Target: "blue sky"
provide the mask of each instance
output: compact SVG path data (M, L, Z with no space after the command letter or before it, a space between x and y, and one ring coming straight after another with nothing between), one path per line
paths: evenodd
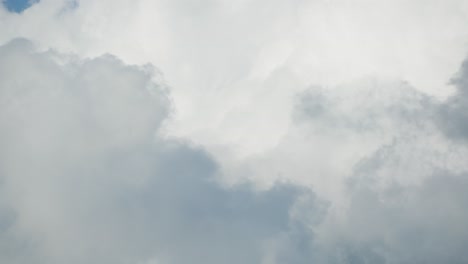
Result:
M8 10L14 12L19 13L31 6L34 2L38 2L34 0L3 0L3 4L5 5Z

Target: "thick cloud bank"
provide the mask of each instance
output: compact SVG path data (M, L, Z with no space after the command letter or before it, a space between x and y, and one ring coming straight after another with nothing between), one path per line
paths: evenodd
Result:
M203 150L157 136L157 131L168 112L167 91L158 83L155 70L150 67L128 66L112 56L83 60L53 52L37 53L27 40L16 40L0 48L1 97L0 126L0 173L1 177L0 220L0 261L8 263L259 263L276 257L272 249L280 241L287 245L299 235L312 239L310 228L299 220L312 208L320 209L313 213L318 215L325 209L308 190L280 183L268 191L257 192L248 184L227 189L218 184L213 176L217 173L217 165ZM309 206L297 212L295 208L305 203Z
M462 63L467 51L468 0L316 0L312 1L294 0L40 0L18 14L0 3L0 43L9 43L0 47L0 262L18 264L105 264L109 263L142 264L231 263L288 264L407 264L468 263L468 62Z
M377 263L466 263L468 242L468 175L466 135L467 68L464 63L453 81L458 91L442 103L402 82L367 80L348 85L349 90L312 87L299 95L293 116L294 124L275 149L237 164L239 170L223 171L204 150L180 141L161 136L159 132L170 111L169 90L162 84L158 71L151 66L130 66L109 55L84 60L52 51L37 52L28 40L17 39L0 48L0 85L1 89L0 136L2 148L0 152L0 261L10 263L240 263L334 263L338 264ZM315 187L320 199L308 188L278 182L261 191L246 183L229 187L222 185L217 175L221 173L240 173L245 176L287 179Z

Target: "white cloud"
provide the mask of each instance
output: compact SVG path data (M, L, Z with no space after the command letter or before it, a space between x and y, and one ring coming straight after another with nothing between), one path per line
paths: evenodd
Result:
M466 263L466 221L467 129L466 62L453 82L449 82L466 55L468 7L466 0L359 1L213 0L188 1L148 0L78 1L43 0L17 15L0 8L0 43L5 43L16 37L30 38L41 52L20 39L0 48L0 162L1 167L0 228L0 259L13 263L94 263L286 263ZM247 177L252 183L225 187L223 179L242 184ZM309 187L326 203L319 202Z
M168 112L167 90L160 83L154 82L156 72L151 67L130 66L109 55L91 59L83 60L53 52L37 53L27 40L16 40L0 48L1 89L0 142L1 185L0 228L0 259L9 263L138 263L156 260L165 263L259 263L268 249L263 245L297 225L290 214L298 198L310 200L312 204L320 204L309 190L286 184L279 184L267 191L256 192L250 183L228 189L219 184L215 176L218 172L216 163L202 150L174 140L162 138L157 132Z
M74 52L84 56L93 56L111 52L126 62L139 64L150 62L162 69L173 91L174 105L176 113L168 128L168 133L188 138L207 147L213 152L226 147L239 156L256 154L275 145L288 129L288 115L294 94L311 84L333 86L365 77L377 75L407 81L420 90L443 97L452 93L446 82L458 67L466 52L468 6L465 0L397 1L321 1L250 0L234 2L221 0L181 1L116 0L110 1L96 1L80 0L78 8L63 11L68 2L60 0L43 0L20 16L3 13L1 42L18 36L32 39L44 48L52 47L65 52ZM283 73L281 84L271 87L277 80L278 71Z
M464 249L467 245L468 215L465 209L468 201L466 196L468 168L466 161L468 150L465 125L466 119L466 64L463 65L455 81L457 92L447 100L441 101L419 92L405 83L370 79L347 85L343 89L313 87L298 96L294 125L276 148L254 158L245 159L242 169L257 179L261 178L268 183L275 179L291 179L313 187L319 196L332 203L323 221L313 228L315 232L314 239L279 246L278 252L292 244L296 254L319 263L463 263L468 259ZM306 245L306 251L296 252Z

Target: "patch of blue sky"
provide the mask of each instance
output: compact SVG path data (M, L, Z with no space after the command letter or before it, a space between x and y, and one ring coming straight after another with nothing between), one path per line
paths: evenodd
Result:
M6 7L7 10L11 12L20 13L35 3L39 2L39 0L2 0L2 4Z

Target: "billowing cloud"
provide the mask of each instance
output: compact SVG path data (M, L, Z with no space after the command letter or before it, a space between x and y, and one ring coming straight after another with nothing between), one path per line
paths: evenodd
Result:
M0 7L0 43L7 43L0 50L0 261L11 263L175 263L332 263L336 264L379 263L466 263L468 187L467 62L463 63L467 49L468 2L464 0L358 1L247 0L237 1L213 0L188 1L184 0L41 0L19 14Z
M167 129L170 134L185 137L204 146L211 152L233 153L237 158L260 153L275 146L288 130L290 112L295 94L311 84L335 86L369 76L380 76L408 81L417 89L443 98L452 92L446 82L456 70L466 54L468 3L464 0L440 0L384 1L359 0L352 3L345 0L324 1L278 0L201 0L197 1L177 0L79 0L42 0L19 15L0 10L2 31L0 35L1 44L15 37L27 37L44 49L52 48L65 52L72 52L89 58L104 53L113 53L128 64L152 63L161 69L172 88L173 104L176 112Z
M280 179L286 177L313 187L321 197L325 197L332 205L325 218L313 229L317 232L310 244L307 258L319 263L462 263L468 262L468 256L464 250L468 245L468 215L467 211L468 167L466 160L468 156L468 146L465 141L464 120L466 106L464 88L465 64L454 82L457 86L457 92L446 100L440 101L416 90L407 83L372 79L345 85L347 89L313 87L298 95L296 111L294 115L295 125L274 150L254 159L245 160L245 165L254 177L262 177L271 181L273 175ZM453 134L454 126L459 130Z
M234 187L223 187L214 176L218 173L217 165L209 155L201 149L176 140L163 138L157 132L169 110L167 91L162 84L157 82L157 72L150 66L130 66L109 55L87 60L82 60L51 51L39 54L27 40L16 40L0 48L1 95L0 136L2 148L0 153L1 175L1 229L0 254L2 261L12 263L260 263L268 254L271 243L293 237L291 229L309 229L308 224L295 220L294 208L302 203L317 204L317 218L325 209L307 189L280 183L269 190L257 191L248 183Z

